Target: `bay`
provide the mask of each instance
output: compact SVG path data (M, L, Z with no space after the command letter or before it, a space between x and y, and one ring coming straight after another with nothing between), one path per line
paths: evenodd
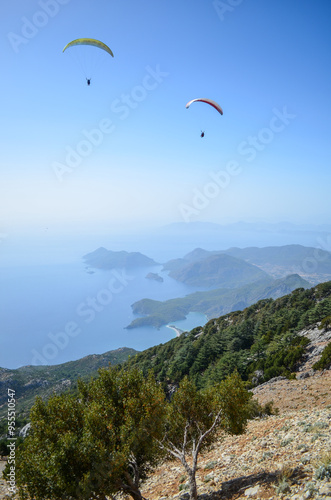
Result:
M0 268L2 294L0 316L0 367L12 369L27 365L52 365L78 359L90 354L99 354L122 347L130 347L140 351L175 338L175 332L164 325L158 330L152 327L145 327L129 330L125 328L136 316L132 312L131 306L134 302L143 298L151 298L155 300L165 300L176 297L182 297L195 290L190 287L175 281L162 272L162 265L148 268L127 270L89 270L81 260L75 262L38 265L5 266ZM190 313L186 320L178 322L178 327L183 330L188 330L206 323L206 317L198 313ZM146 279L148 272L158 273L164 278L163 282Z

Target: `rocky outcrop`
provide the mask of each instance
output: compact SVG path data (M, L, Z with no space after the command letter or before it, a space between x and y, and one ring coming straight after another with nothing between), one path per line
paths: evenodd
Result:
M309 372L312 368L313 364L318 361L323 351L326 346L331 340L331 329L320 329L320 323L311 328L302 330L299 334L300 336L304 336L309 339L310 343L307 346L303 361L299 367L297 372Z

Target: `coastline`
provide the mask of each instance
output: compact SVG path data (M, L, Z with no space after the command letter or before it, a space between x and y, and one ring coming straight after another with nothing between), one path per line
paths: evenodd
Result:
M166 325L166 327L171 329L175 331L176 332L176 336L178 337L185 331L183 330L182 330L174 325Z

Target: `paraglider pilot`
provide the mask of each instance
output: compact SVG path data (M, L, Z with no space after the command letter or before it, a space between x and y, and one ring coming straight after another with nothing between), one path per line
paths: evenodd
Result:
M88 87L89 86L91 82L91 79L87 79L86 77L87 83Z
M205 133L204 131L201 131L200 137L203 138Z

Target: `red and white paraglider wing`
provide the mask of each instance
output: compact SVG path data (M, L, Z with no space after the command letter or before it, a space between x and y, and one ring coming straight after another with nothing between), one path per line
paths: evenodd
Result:
M186 105L187 110L193 102L202 102L210 105L216 109L221 115L223 115L223 111L220 105L216 102L210 99L204 98L199 98L189 101Z

